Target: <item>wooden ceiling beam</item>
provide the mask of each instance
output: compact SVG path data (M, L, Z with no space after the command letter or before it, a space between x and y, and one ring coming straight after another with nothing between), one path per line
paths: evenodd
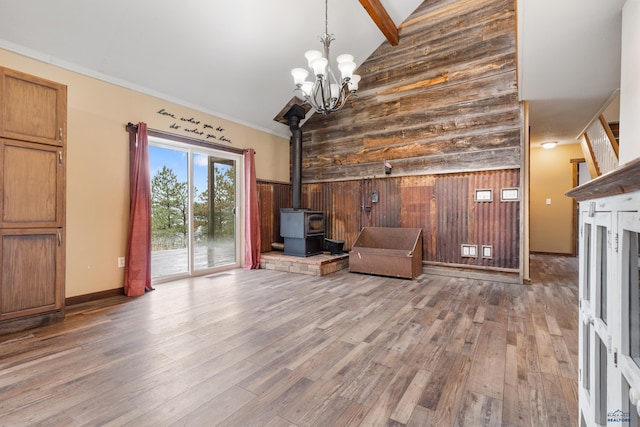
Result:
M379 0L359 0L361 4L384 35L391 45L395 46L398 45L399 41L398 29L384 7Z

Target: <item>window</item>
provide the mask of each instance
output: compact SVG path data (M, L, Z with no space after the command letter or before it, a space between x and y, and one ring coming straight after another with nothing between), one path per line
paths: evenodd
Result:
M600 338L598 338L598 361L597 365L598 371L598 386L597 391L598 391L596 407L596 416L597 422L603 425L607 425L607 348Z
M590 337L591 329L588 323L582 328L582 345L583 343L582 352L583 357L582 372L582 385L585 390L589 393L590 387L590 372L591 368L590 347Z
M584 281L583 292L582 299L589 301L590 299L590 283L591 279L590 277L591 255L591 224L585 222L584 227L584 249L583 253L584 259L584 269L583 273Z
M607 251L607 228L603 226L597 226L597 248L598 256L596 257L597 261L597 273L596 278L597 282L598 314L605 324L607 321L607 266L608 262Z
M637 365L640 366L640 285L639 272L640 264L639 260L640 252L640 233L625 231L625 238L629 243L629 248L627 253L629 266L628 274L629 298L629 322L628 326L629 342L629 353Z
M150 144L149 150L151 185L152 229L152 278L175 276L188 273L189 269L189 258L188 245L189 235L188 172L187 151Z

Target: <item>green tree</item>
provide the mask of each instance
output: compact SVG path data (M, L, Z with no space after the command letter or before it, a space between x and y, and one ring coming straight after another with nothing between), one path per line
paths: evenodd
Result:
M209 192L207 188L199 194L197 189L194 189L194 194L197 194L194 203L194 237L196 241L199 241L207 238L209 227Z
M216 164L214 171L214 192L213 196L214 222L213 226L214 232L220 237L233 237L234 231L234 212L236 204L235 197L235 167L230 165Z
M188 190L186 182L179 182L172 169L163 166L161 170L155 174L151 181L152 193L152 245L154 250L161 249L171 249L184 247L187 241L188 223Z

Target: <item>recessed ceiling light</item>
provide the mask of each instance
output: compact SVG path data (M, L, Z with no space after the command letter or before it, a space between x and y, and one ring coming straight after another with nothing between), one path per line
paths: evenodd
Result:
M549 149L553 148L557 145L557 141L548 141L541 144L544 149Z

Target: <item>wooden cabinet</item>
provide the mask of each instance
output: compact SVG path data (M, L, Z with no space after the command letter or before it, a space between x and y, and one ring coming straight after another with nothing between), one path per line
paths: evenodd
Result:
M2 110L0 117L0 135L9 138L54 145L63 146L66 138L66 86L37 77L28 75L20 72L0 67L0 103Z
M44 323L64 315L65 227L66 86L37 77L0 67L0 261L2 268L0 279L0 334Z
M0 321L10 319L22 318L33 315L61 310L64 304L64 242L62 229L49 228L47 229L6 229L0 231L0 258L2 262L2 274L0 278Z
M2 167L0 177L0 186L3 196L0 201L1 221L1 228L48 227L62 227L64 223L64 173L63 152L61 148L27 142L10 140L0 140L0 163Z

